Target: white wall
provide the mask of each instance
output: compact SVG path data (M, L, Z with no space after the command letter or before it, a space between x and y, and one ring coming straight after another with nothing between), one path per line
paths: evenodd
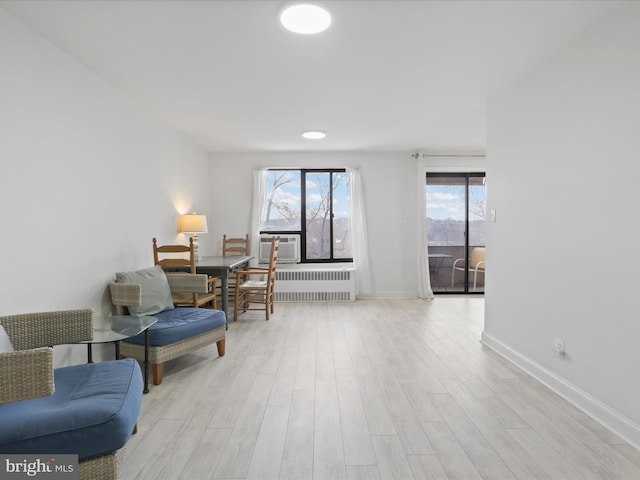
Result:
M101 313L110 308L107 286L116 271L146 267L153 265L151 239L156 235L163 241L181 240L176 233L176 214L194 210L206 213L209 200L207 155L145 113L131 100L87 69L0 10L0 201L2 273L0 280L0 315L90 307Z
M488 207L497 209L497 223L488 225L486 308L484 341L509 357L640 447L640 382L637 377L640 364L640 317L638 310L640 251L638 247L638 186L640 182L640 87L640 4L629 2L595 25L542 66L490 101L488 124ZM567 359L555 358L550 347L557 336L566 342Z
M326 168L350 167L358 168L361 172L364 187L369 233L372 297L417 297L416 196L416 162L408 152L364 153L284 153L219 153L211 155L211 182L212 186L211 215L209 230L206 240L214 251L220 252L223 233L244 235L250 228L252 176L254 169L262 167Z

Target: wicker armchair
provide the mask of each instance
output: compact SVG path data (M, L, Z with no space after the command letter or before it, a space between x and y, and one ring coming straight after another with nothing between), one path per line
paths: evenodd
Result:
M6 353L0 353L0 422L0 430L8 429L6 425L15 411L14 406L22 407L28 401L45 397L51 397L51 403L61 402L55 399L65 393L55 391L59 376L53 366L53 345L71 344L92 339L93 334L91 309L77 310L24 314L0 317L0 322L7 334L15 351ZM89 480L113 480L117 478L117 450L84 459L77 450L73 452L79 454L79 478ZM106 362L97 364L86 364L58 369L61 371L92 369L92 371L100 370L121 362ZM139 411L142 393L140 379L134 386L136 391L130 394L134 397L131 404L136 418ZM20 453L73 453L63 449L72 447L59 442L60 451L23 451ZM12 444L1 443L0 452L11 453ZM70 430L76 429L78 419L70 418ZM52 410L56 416L64 415L56 406ZM42 422L42 416L30 418L30 422ZM80 396L84 385L79 385L75 395ZM139 372L139 367L135 364L135 369L129 372ZM98 402L100 393L94 396ZM124 363L115 367L125 367ZM102 434L98 431L94 436ZM132 434L133 428L127 433Z
M148 350L149 361L152 365L154 386L162 383L165 362L195 351L203 347L216 343L219 356L224 356L225 352L226 324L226 318L223 311L217 310L184 307L158 313L153 315L158 320L149 330L150 342ZM132 283L122 283L112 282L110 286L112 302L118 315L127 315L127 307L140 306L142 295L141 285ZM208 291L208 278L205 274L166 273L167 280L172 294L181 294L204 293ZM181 317L187 322L192 322L195 316L198 322L205 322L213 327L201 333L168 343L164 340L156 341L155 336L157 331L163 328L166 319L174 325L173 330L179 334ZM134 358L140 361L144 360L144 345L142 341L135 343L135 337L121 343L120 351L122 356Z

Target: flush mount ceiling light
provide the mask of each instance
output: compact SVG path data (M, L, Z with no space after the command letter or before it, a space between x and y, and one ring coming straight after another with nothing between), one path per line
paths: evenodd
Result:
M311 139L315 140L318 139L322 139L326 137L326 133L322 131L306 131L302 133L302 136L306 139Z
M284 27L293 32L301 34L313 34L321 32L330 26L331 20L329 13L324 9L318 6L309 4L296 4L285 9L280 16L280 21Z

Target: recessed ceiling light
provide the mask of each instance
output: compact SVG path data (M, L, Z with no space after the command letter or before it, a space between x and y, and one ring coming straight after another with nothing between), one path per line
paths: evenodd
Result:
M329 13L324 9L318 6L309 4L299 4L288 7L281 13L280 20L284 27L293 32L303 34L313 34L321 32L330 26L331 20Z
M326 133L322 131L306 131L302 133L302 136L307 139L322 139L326 137Z

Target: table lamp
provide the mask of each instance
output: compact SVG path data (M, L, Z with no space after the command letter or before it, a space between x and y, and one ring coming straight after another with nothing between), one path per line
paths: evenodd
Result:
M180 215L179 220L179 233L190 233L193 237L194 251L196 259L200 259L198 247L198 239L197 235L200 233L208 233L206 215L192 213L194 214L190 214Z

